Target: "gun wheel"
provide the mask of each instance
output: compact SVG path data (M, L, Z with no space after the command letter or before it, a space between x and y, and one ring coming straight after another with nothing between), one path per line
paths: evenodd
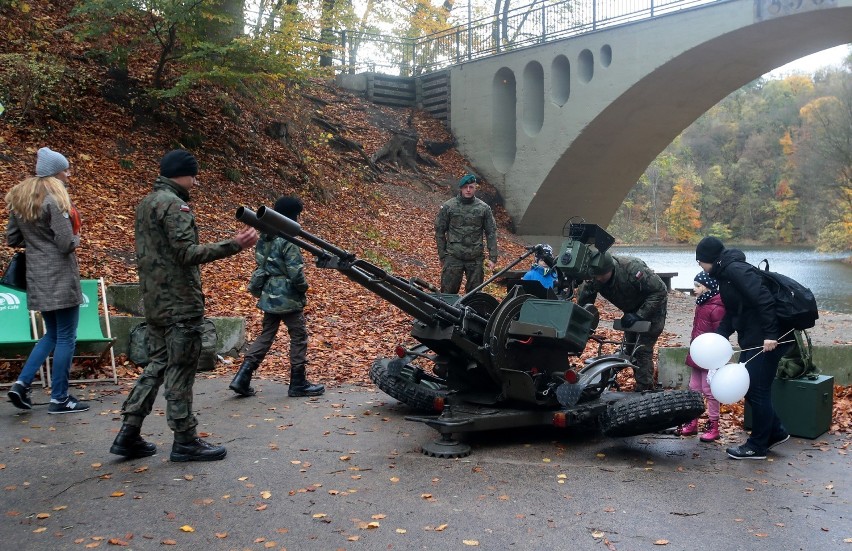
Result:
M371 367L369 374L371 379L378 388L390 396L416 410L435 412L435 398L445 398L447 394L446 387L433 381L419 379L415 376L417 368L409 364L403 365L396 376L389 372L390 359L380 358L375 360Z
M469 456L471 453L471 447L467 444L449 438L448 435L444 435L441 440L437 440L423 446L422 453L431 457L444 458L460 458Z
M604 435L611 437L626 437L657 432L677 425L686 423L700 416L704 411L704 399L700 393L692 391L674 390L676 391L657 392L639 395L614 402L599 417L601 429Z

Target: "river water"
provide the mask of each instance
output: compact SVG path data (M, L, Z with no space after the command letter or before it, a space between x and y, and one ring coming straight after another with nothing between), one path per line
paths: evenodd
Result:
M820 253L806 249L758 247L744 247L730 245L743 251L747 261L755 265L764 259L768 259L771 270L787 275L811 289L817 300L818 307L823 310L852 314L852 265L841 262L846 254ZM672 278L672 287L676 289L691 289L694 276L701 270L695 261L695 247L671 247L613 246L611 252L617 255L635 256L644 260L649 267L658 272L677 272L678 276Z

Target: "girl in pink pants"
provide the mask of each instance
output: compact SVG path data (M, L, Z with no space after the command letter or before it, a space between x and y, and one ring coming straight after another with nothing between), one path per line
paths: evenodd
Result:
M719 286L717 281L702 270L694 277L694 286L696 298L696 305L691 340L704 333L715 331L725 314L725 308L719 294ZM708 370L700 368L688 354L685 363L691 367L689 389L703 393L706 399L709 421L705 431L700 436L700 440L704 442L711 442L719 439L719 421L720 403L713 397L707 377ZM675 433L682 436L690 436L698 433L698 418L677 428Z

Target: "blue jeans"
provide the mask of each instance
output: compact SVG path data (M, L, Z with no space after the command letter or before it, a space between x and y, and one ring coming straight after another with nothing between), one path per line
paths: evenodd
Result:
M79 320L79 305L68 308L41 313L46 327L46 333L38 342L29 356L18 379L29 388L39 368L53 351L54 354L51 375L52 381L51 400L64 401L68 394L68 385L69 375L76 343L77 328Z
M779 360L793 345L789 343L777 346L775 350L759 354L760 350L749 351L741 354L739 362L747 362L746 367L750 378L749 389L744 397L751 407L752 417L752 430L747 442L750 447L761 453L765 453L770 443L776 441L787 433L774 409L771 398L771 388L776 375Z

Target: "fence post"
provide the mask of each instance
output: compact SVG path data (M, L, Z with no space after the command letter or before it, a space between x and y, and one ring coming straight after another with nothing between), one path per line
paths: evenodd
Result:
M654 1L652 0L650 2L650 17L654 18Z
M593 13L592 30L596 30L597 19L596 16L596 0L592 0L592 9Z
M542 3L541 11L542 31L541 42L543 43L547 41L546 15L546 7L544 3Z

